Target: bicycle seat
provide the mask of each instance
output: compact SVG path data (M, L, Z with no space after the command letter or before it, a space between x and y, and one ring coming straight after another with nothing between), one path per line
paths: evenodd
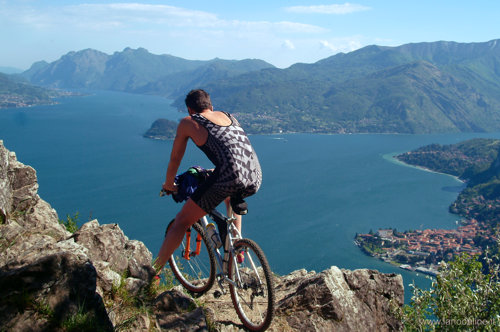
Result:
M233 212L239 215L246 215L248 212L248 205L242 198L238 197L231 197L231 201L230 199L232 210L233 208Z

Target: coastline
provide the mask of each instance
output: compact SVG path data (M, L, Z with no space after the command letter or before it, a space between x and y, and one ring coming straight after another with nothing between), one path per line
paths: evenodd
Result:
M435 171L425 167L421 166L414 165L408 164L403 161L399 160L396 156L402 153L392 152L392 153L388 153L383 155L383 158L388 161L399 165L402 166L413 168L423 171L432 173L436 174L445 175L453 178L458 182L464 184L468 183L466 181L461 179L457 176L446 173Z
M481 250L473 246L472 235L467 238L467 244L461 247L464 241L462 228L468 227L472 224L477 226L477 220L468 224L463 219L462 221L467 226L460 226L453 230L428 230L399 233L396 235L392 229L380 229L374 234L356 234L354 242L360 249L364 253L369 256L398 267L405 270L429 275L434 277L439 274L438 268L439 264L438 259L432 259L438 256L438 251L442 253L453 251L455 254L459 252L470 252L473 254L480 254ZM451 177L463 185L467 182L457 176L435 171L425 167L408 164L396 157L401 153L393 152L382 155L383 159L400 166L410 167L423 171L447 176ZM447 246L442 246L436 245L436 241L430 241L426 235L430 235L432 239L438 235L446 234L447 237L451 237L454 241L448 240ZM475 227L472 234L476 234L477 230ZM430 247L430 242L436 247ZM400 239L399 235L403 235Z

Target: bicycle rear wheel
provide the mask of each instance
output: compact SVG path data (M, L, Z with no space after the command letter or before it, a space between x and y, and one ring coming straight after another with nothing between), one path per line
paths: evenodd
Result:
M216 273L216 266L215 257L208 239L202 227L199 223L195 223L186 234L180 246L173 253L169 261L170 267L178 281L189 291L196 294L203 294L211 288L214 282ZM167 232L173 222L173 220L168 227Z
M245 327L252 331L261 331L266 329L270 326L274 313L274 284L270 267L264 254L260 247L253 241L249 239L239 239L234 244L234 255L242 253L244 258L242 262L238 262L236 257L231 257L229 263L230 279L236 283L236 287L230 284L230 291L233 304L238 315Z

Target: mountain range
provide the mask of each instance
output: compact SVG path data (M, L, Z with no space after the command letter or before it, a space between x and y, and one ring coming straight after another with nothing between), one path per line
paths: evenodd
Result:
M196 60L189 60L169 55L155 55L142 48L134 49L126 48L121 52L116 52L111 55L92 49L88 49L77 52L70 52L56 61L49 63L42 61L36 63L21 75L34 84L56 88L108 90L160 95L170 98L191 89L192 84L204 85L209 81L238 75L250 71L255 71L273 66L261 60L240 60L242 61L215 59L206 61Z
M201 87L210 92L215 108L234 113L249 133L307 132L328 133L419 133L500 131L500 39L478 43L435 42L407 44L396 47L368 46L349 53L340 53L312 64L299 63L284 69L277 68L261 60L246 60L236 61L216 59L206 61L188 60L168 55L154 55L143 49L125 49L110 55L91 49L68 53L53 63L38 62L21 75L34 84L50 87L100 89L159 95L174 99L174 104L182 110L184 96L190 89Z
M281 131L420 133L474 131L497 131L500 127L500 42L496 40L491 42L463 44L444 42L409 44L396 47L369 46L347 54L339 54L312 64L297 64L282 70L270 69L239 76L237 81L213 82L206 87L214 97L214 103L221 108L241 113L239 119L250 123L255 132ZM263 121L252 120L257 113Z

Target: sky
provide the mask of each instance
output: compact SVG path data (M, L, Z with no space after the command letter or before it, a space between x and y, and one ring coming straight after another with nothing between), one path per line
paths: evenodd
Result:
M52 62L69 52L90 48L109 54L121 51L126 47L137 48L142 47L154 54L167 54L191 60L228 59L262 59L280 68L285 68L295 63L312 63L341 52L347 53L368 45L397 46L409 43L441 41L470 42L483 42L500 38L500 1L492 0L415 0L355 0L351 2L319 0L231 0L191 0L178 1L156 0L143 1L67 0L0 0L0 67L12 67L26 70L35 62L42 60Z

